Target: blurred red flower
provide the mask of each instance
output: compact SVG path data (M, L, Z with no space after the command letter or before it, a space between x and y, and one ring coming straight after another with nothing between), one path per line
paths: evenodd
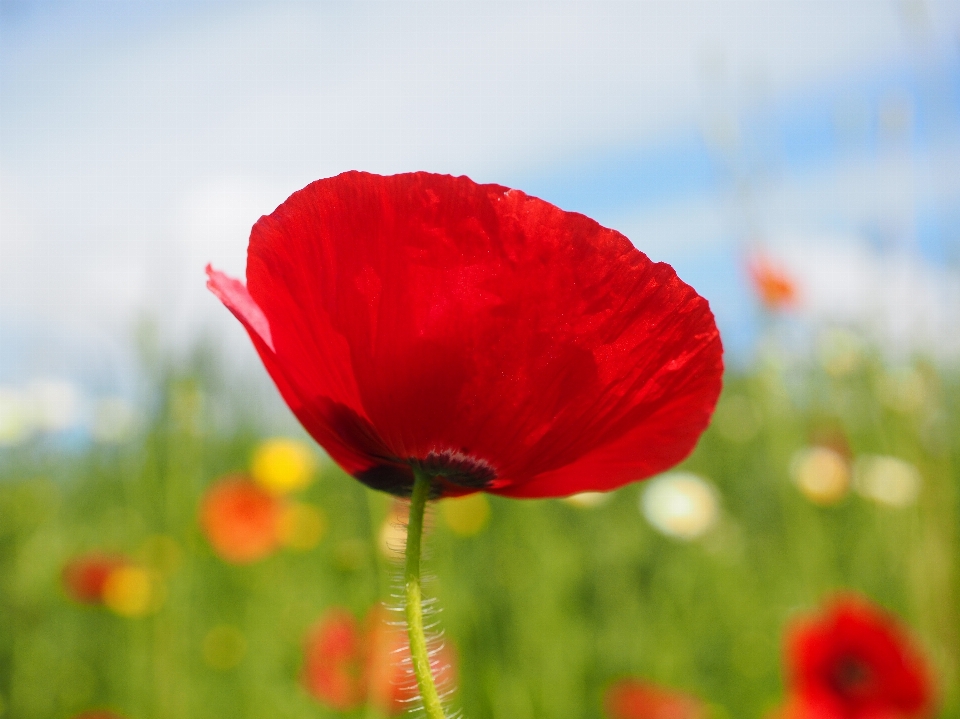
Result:
M478 185L467 178L418 173L385 177L351 171L307 186L253 226L248 253L246 285L208 267L208 286L243 323L283 397L309 432L344 469L369 486L403 496L411 491L414 466L435 477L435 494L454 495L480 490L517 497L561 496L587 490L607 490L660 472L686 457L708 422L721 387L722 348L709 304L663 263L653 263L620 234L585 217L499 185Z
M82 713L73 717L73 719L124 719L124 717L109 710L96 710Z
M103 602L104 588L111 573L115 570L128 564L128 560L119 555L95 552L71 558L62 570L62 577L63 585L68 596L79 603L98 604Z
M308 691L316 698L331 708L340 711L348 711L362 705L365 699L364 673L364 639L354 617L346 610L335 609L328 612L307 635L302 680Z
M349 711L368 703L387 716L396 716L404 712L419 695L414 679L408 668L410 654L404 629L390 622L388 612L382 605L375 605L368 613L362 627L346 609L331 609L307 635L302 680L310 694L330 708L340 711ZM434 678L441 691L455 682L455 652L446 644L431 657Z
M799 298L799 290L793 278L783 269L775 265L768 259L762 256L756 256L749 262L748 271L756 292L764 306L773 311L788 309L796 305Z
M221 480L209 487L202 501L200 511L200 521L208 539L216 552L224 559L233 563L249 563L266 557L278 547L280 542L280 525L283 505L281 500L244 477L234 476Z
M933 685L927 664L893 616L857 597L845 596L833 601L822 614L797 623L787 635L786 650L791 697L783 714L786 719L918 719L932 715Z
M707 715L704 703L692 696L637 679L624 679L612 685L606 692L604 698L604 708L609 719L705 719Z
M368 653L366 668L368 699L379 711L389 716L396 716L402 713L420 696L416 681L409 668L410 652L405 629L391 622L388 610L380 603L374 606L367 615L366 622L368 633ZM452 688L456 680L456 656L450 644L445 643L435 648L430 661L434 682L441 693Z

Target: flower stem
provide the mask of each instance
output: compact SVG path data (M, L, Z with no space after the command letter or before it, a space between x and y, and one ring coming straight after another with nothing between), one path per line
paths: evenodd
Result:
M405 584L406 614L409 642L413 668L428 719L445 719L444 714L431 671L423 624L421 580L420 575L421 541L423 530L425 508L429 495L431 483L430 477L418 470L414 470L415 479L412 493L406 544Z

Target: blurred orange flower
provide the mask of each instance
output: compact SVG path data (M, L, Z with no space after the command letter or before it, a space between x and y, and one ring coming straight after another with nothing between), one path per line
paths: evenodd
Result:
M62 581L67 594L72 599L78 602L92 604L99 604L103 603L105 587L110 576L115 570L124 567L129 563L127 559L119 555L93 552L88 554L77 556L68 561L62 571Z
M281 539L280 532L283 504L278 498L242 476L231 476L217 482L209 488L201 503L200 521L210 543L218 554L226 561L239 564L254 562L269 555L279 546Z
M707 713L705 704L693 696L677 691L665 688L641 679L623 679L609 687L604 696L604 708L609 719L706 719Z
M326 706L339 711L349 711L368 703L386 716L396 716L404 712L419 693L409 667L410 658L405 629L390 622L388 610L379 603L368 612L362 627L346 609L331 609L307 635L302 681L309 692ZM441 692L455 682L455 654L449 645L444 645L430 658L435 681Z
M769 259L761 255L752 257L748 265L748 271L756 292L766 308L773 311L785 310L795 306L799 298L799 291L795 280L782 268L773 264Z

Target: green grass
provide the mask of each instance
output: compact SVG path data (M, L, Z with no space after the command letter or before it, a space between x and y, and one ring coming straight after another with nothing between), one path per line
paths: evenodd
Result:
M769 361L747 375L728 377L721 412L683 467L713 481L722 496L722 521L703 538L688 543L658 535L637 509L642 483L621 488L605 505L587 511L558 501L514 501L491 497L492 518L480 535L458 538L437 517L428 539L427 572L436 578L426 586L443 608L440 619L461 660L456 704L467 718L552 719L601 717L601 693L616 677L639 676L698 695L711 704L717 717L759 718L782 700L781 635L788 620L839 589L857 590L900 616L922 644L938 676L941 717L960 717L960 491L960 389L955 378L921 362L914 371L925 390L920 402L898 402L879 360L868 358L847 375L834 378L817 368L786 368ZM345 606L359 616L387 594L398 568L379 556L376 536L390 499L370 492L328 462L302 497L325 509L329 527L320 545L308 552L283 551L250 566L230 566L213 555L196 522L198 501L205 487L223 474L243 470L257 441L273 429L253 421L257 408L236 410L235 422L216 421L231 393L210 380L213 372L184 370L159 383L159 407L141 436L122 447L95 447L78 454L53 453L35 445L0 451L0 717L64 719L92 707L110 707L133 719L294 718L337 716L311 699L298 683L303 634L328 606ZM925 479L917 504L897 510L851 495L833 507L809 503L789 479L793 453L824 432L845 434L853 453L893 454L916 464ZM140 557L155 535L171 536L179 549L165 582L167 598L159 612L129 619L67 599L59 583L64 561L84 550L109 549ZM202 641L212 627L227 624L241 629L248 648L237 666L219 671L203 660Z

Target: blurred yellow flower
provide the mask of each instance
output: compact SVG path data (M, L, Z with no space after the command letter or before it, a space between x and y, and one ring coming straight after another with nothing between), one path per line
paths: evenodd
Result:
M265 489L275 494L284 494L302 489L311 482L316 466L316 457L311 447L302 441L285 438L274 438L262 442L257 448L251 461L251 474L256 482Z
M477 534L486 526L490 515L490 503L484 494L478 492L463 497L446 499L441 503L441 510L444 522L454 534L465 537Z
M239 628L229 625L218 625L209 630L202 641L202 654L205 662L214 669L227 670L237 666L246 654L247 646L246 638Z
M310 504L299 502L291 502L282 509L280 517L278 531L281 544L290 549L305 551L312 549L320 542L326 530L326 518L320 509Z
M149 570L133 565L124 565L113 570L106 579L103 590L103 603L116 614L128 617L142 616L159 608L164 599L162 589L156 578Z
M579 508L587 509L599 507L607 502L611 498L611 493L607 492L594 492L590 491L576 494L563 498L562 501Z
M913 503L918 496L922 480L919 470L914 465L893 456L866 455L858 458L854 468L854 486L858 493L871 500L893 507L904 507Z
M715 525L719 517L719 499L715 488L705 480L694 474L686 472L672 472L649 481L641 497L641 510L650 523L663 534L680 539L691 540L701 536Z
M825 505L835 504L844 498L849 491L851 478L849 466L845 457L834 449L822 446L815 446L802 449L795 454L790 466L790 472L794 482L807 499L816 504Z

